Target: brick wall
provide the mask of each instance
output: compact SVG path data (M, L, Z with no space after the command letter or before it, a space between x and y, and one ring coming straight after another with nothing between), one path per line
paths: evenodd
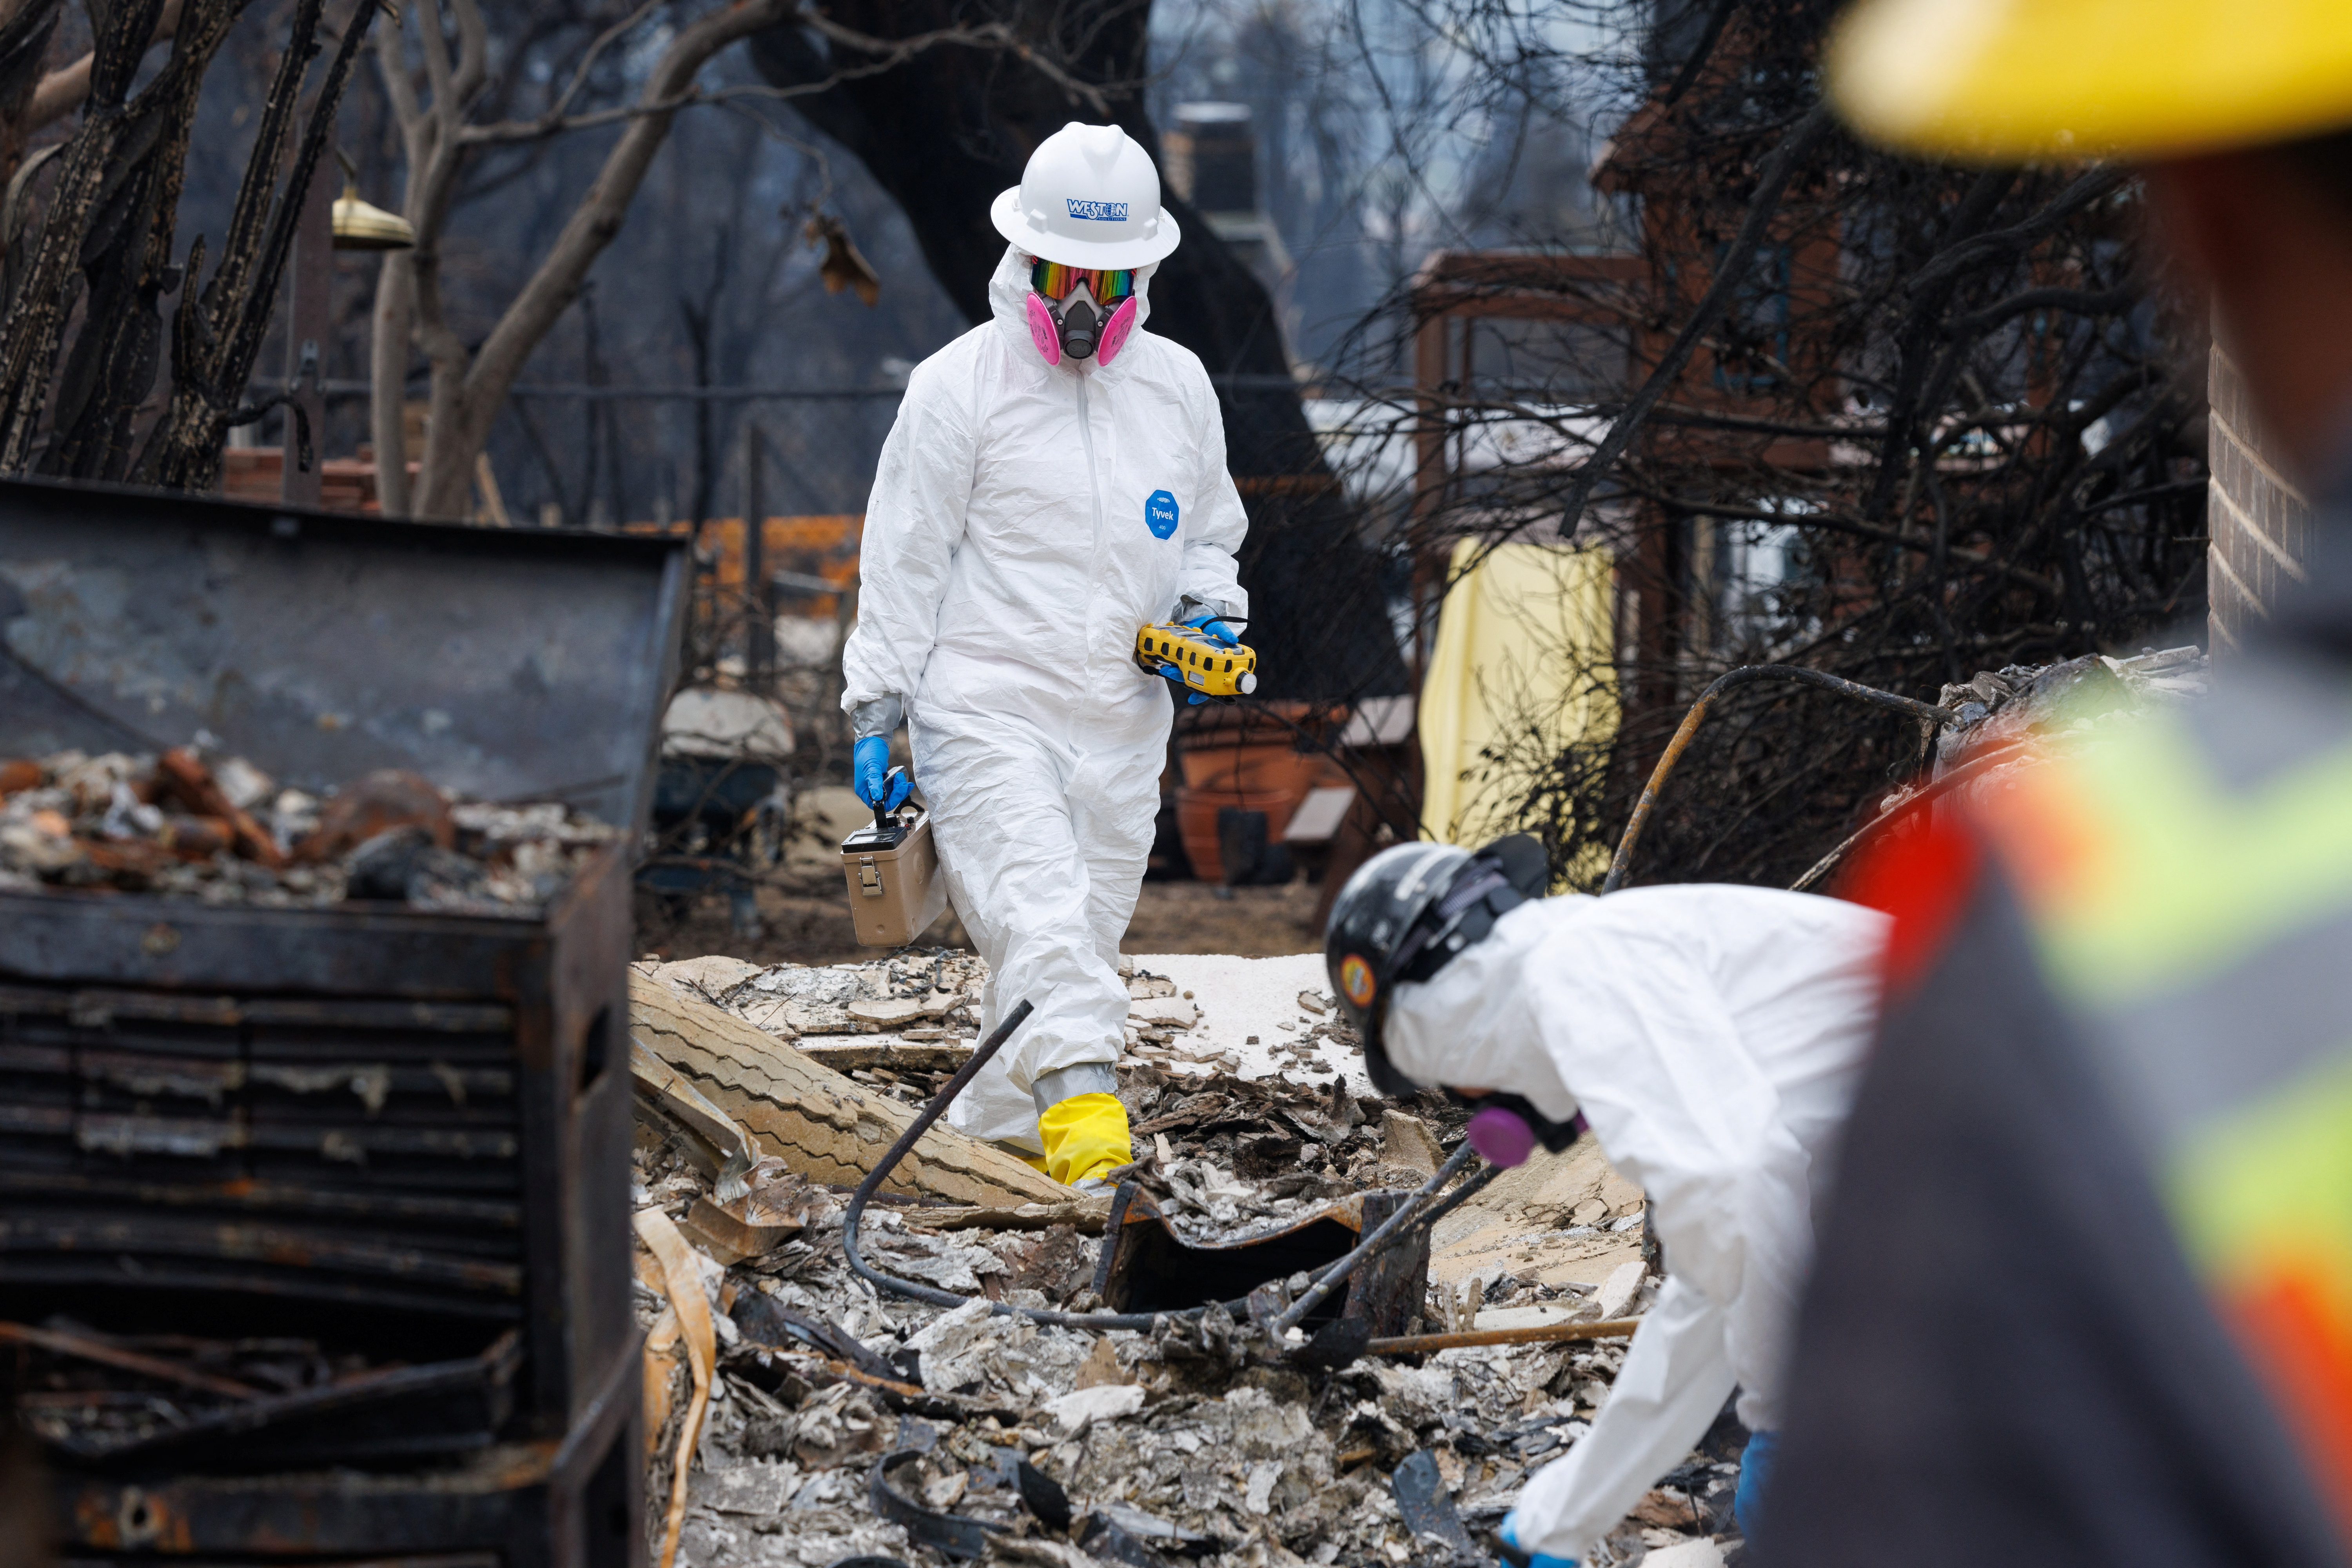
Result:
M2210 363L2209 605L2209 647L2217 659L2241 645L2246 629L2265 617L2283 583L2304 578L2302 564L2312 544L2309 504L2265 454L2264 437L2253 421L2236 368L2215 344Z

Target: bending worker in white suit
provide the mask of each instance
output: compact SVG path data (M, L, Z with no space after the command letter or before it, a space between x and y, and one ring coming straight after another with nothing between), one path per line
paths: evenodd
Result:
M1344 1008L1363 1037L1369 1076L1385 1094L1444 1085L1474 1107L1469 1141L1495 1163L1518 1163L1538 1141L1559 1151L1588 1126L1614 1166L1646 1192L1669 1275L1590 1432L1528 1484L1500 1531L1513 1562L1558 1568L1580 1562L1701 1438L1737 1387L1738 1417L1750 1431L1734 1504L1742 1531L1751 1530L1779 1429L1780 1371L1828 1177L1822 1163L1845 1116L1875 1025L1886 916L1840 900L1746 887L1693 884L1545 899L1542 849L1522 836L1477 852L1429 843L1396 846L1364 864L1340 892L1327 933L1327 962Z
M889 737L903 717L953 904L989 968L982 1030L1024 997L1035 1007L1028 1023L952 1106L950 1123L969 1134L1017 1146L1057 1181L1078 1184L1131 1159L1128 1121L1114 1090L1129 999L1115 966L1151 843L1172 708L1169 686L1133 659L1139 627L1181 617L1229 645L1248 609L1234 560L1247 523L1229 474L1217 395L1193 353L1145 330L1150 274L1180 241L1149 155L1116 127L1069 124L1042 143L991 215L1010 245L989 286L994 315L917 366L881 458L864 526L858 623L844 648L845 705L856 732L853 775L861 800L884 804Z

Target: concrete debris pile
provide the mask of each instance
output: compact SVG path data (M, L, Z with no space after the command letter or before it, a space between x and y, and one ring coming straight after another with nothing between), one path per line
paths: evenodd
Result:
M1486 1345L1318 1367L1220 1309L1147 1332L1073 1331L992 1312L993 1304L1094 1311L1098 1244L1070 1222L993 1226L967 1205L877 1199L861 1224L860 1245L876 1268L974 1297L962 1308L936 1308L877 1292L850 1275L842 1250L845 1193L795 1175L771 1155L710 1174L718 1152L641 1115L635 1161L639 1237L682 1237L686 1268L667 1268L651 1241L637 1254L638 1316L648 1331L649 1524L653 1563L830 1565L860 1554L911 1564L1147 1565L1449 1564L1493 1558L1492 1531L1532 1472L1581 1437L1624 1359L1622 1342ZM1169 1098L1153 1151L1129 1172L1192 1229L1230 1239L1301 1206L1327 1184L1361 1190L1348 1173L1404 1173L1455 1141L1394 1107L1220 1076L1153 1088ZM1510 1278L1431 1286L1417 1331L1477 1327L1637 1310L1654 1293L1637 1259L1597 1294L1591 1283ZM1729 1420L1615 1532L1608 1562L1622 1565L1678 1544L1721 1562L1707 1540L1726 1532L1739 1433ZM1257 1178L1201 1153L1162 1155L1171 1131L1198 1141L1272 1136L1347 1152L1346 1159ZM685 1318L706 1318L710 1361L700 1374ZM677 1498L673 1555L662 1499Z
M1456 1142L1466 1113L1433 1093L1399 1107L1355 1086L1361 1078L1331 1069L1323 1079L1281 1073L1244 1077L1223 1066L1234 1052L1181 1065L1131 1047L1117 1068L1140 1161L1115 1174L1139 1176L1156 1193L1227 1225L1239 1216L1237 1179L1254 1183L1250 1200L1277 1214L1372 1187L1419 1185ZM943 950L851 964L760 966L720 955L638 965L639 972L677 994L718 1007L866 1089L911 1107L925 1103L971 1055L987 968L974 954ZM1171 980L1139 966L1129 973L1132 1029L1139 1015L1173 1016L1151 1005L1171 999L1193 1008ZM1328 1003L1301 992L1297 1004L1302 1017ZM1279 1034L1278 1022L1255 1025L1261 1035Z
M0 889L31 891L45 887L101 889L194 898L215 904L318 907L352 900L388 900L441 912L534 916L594 850L619 831L554 802L503 805L455 800L415 773L388 769L362 774L321 799L299 789L281 786L244 757L207 757L184 747L160 754L59 752L35 760L0 761Z

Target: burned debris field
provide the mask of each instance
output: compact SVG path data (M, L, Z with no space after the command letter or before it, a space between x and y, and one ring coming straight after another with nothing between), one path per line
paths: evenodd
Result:
M705 960L640 968L671 993L640 1090L638 1313L650 1329L649 1393L663 1426L647 1478L648 1496L673 1496L681 1432L708 1375L707 1409L678 1515L679 1562L829 1563L860 1554L1042 1563L1453 1562L1496 1522L1530 1467L1581 1435L1622 1363L1622 1319L1646 1299L1637 1200L1608 1176L1522 1181L1514 1195L1481 1194L1419 1241L1406 1268L1348 1290L1336 1314L1376 1317L1370 1354L1317 1357L1314 1333L1272 1334L1244 1311L1174 1316L1226 1288L1297 1293L1460 1147L1461 1111L1351 1090L1346 1071L1237 1077L1222 1064L1136 1061L1119 1075L1142 1156L1103 1198L914 1190L866 1210L862 1255L884 1272L969 1297L960 1308L902 1300L856 1278L840 1246L846 1192L796 1177L776 1156L729 1157L734 1108L747 1126L773 1125L787 1099L728 1065L754 1063L761 1047L713 1022L701 1001L800 1035L801 1051L842 1070L829 1091L918 1105L971 1047L940 1045L975 973L952 957L808 970ZM1725 1521L1738 1429L1729 1423L1640 1508L1624 1541L1643 1550L1704 1540ZM1156 1327L1097 1332L1001 1315L999 1306L1077 1313L1167 1309ZM1164 981L1140 960L1129 981L1137 1040L1147 1045ZM710 1310L705 1352L665 1266L684 1256ZM1582 1237L1622 1242L1572 1278L1536 1278ZM1312 991L1258 1027L1313 1019L1328 1003ZM1507 1342L1529 1327L1593 1336L1545 1343ZM1443 1344L1480 1329L1506 1343Z
M1983 0L0 0L0 1568L1703 1568L2336 1564L2352 1537L2352 1050L2328 990L2352 917L2352 6Z

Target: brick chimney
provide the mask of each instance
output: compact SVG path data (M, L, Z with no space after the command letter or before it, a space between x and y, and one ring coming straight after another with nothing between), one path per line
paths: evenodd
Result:
M1192 205L1206 225L1262 282L1273 301L1285 344L1296 343L1298 329L1292 292L1296 268L1273 220L1260 210L1255 132L1251 109L1244 103L1202 101L1177 105L1174 129L1161 136L1167 182L1175 194Z
M1239 103L1209 101L1181 104L1176 110L1176 129L1163 138L1170 181L1181 197L1206 215L1255 215L1258 209L1254 126L1250 107Z

